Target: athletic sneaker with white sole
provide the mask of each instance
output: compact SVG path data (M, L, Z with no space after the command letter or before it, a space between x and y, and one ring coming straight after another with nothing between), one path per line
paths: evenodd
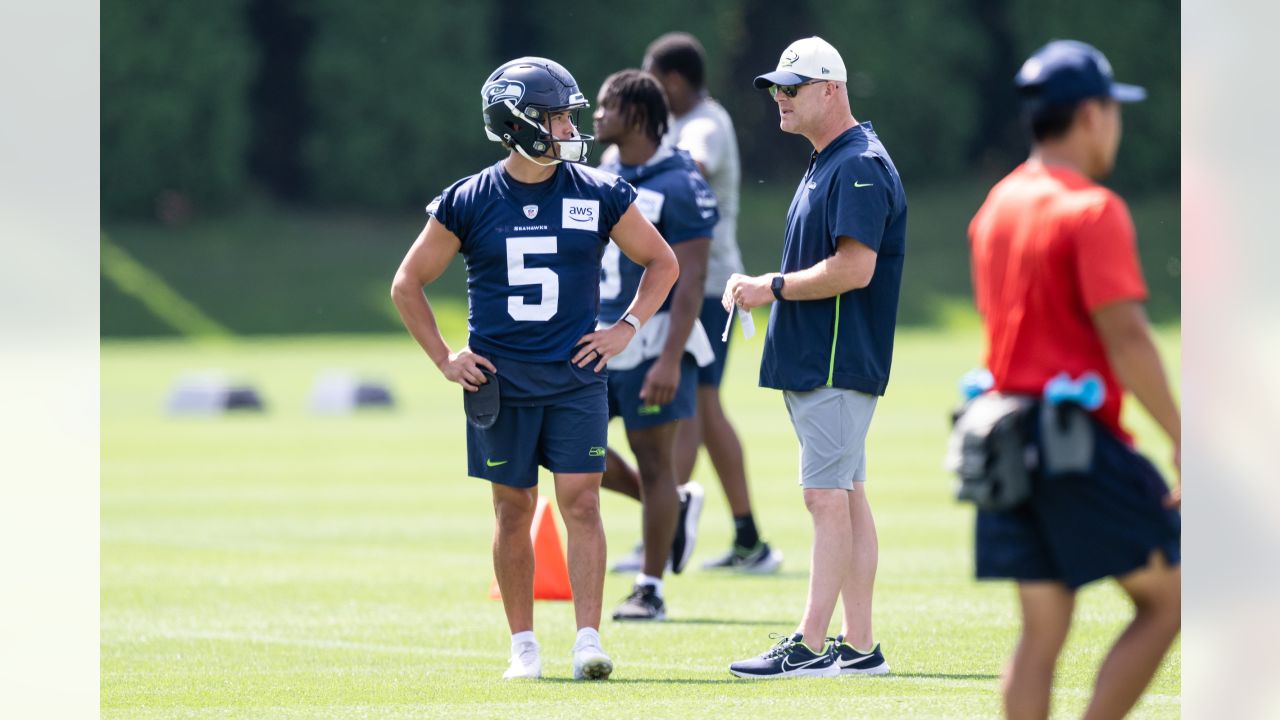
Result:
M791 636L769 635L779 640L773 647L758 657L732 663L728 669L734 676L750 679L772 679L788 677L835 677L841 673L836 663L834 648L830 645L818 651L812 650L802 642L803 634L798 632Z
M658 594L655 586L647 584L635 584L631 594L615 610L612 617L618 621L660 621L666 619L665 602Z
M830 639L836 647L837 664L842 674L882 675L890 673L890 668L884 656L878 643L868 652L861 652L849 644L844 642L844 636L840 635Z
M706 495L701 485L694 480L678 488L679 504L679 514L677 527L673 542L669 565L673 573L680 574L686 566L693 553L697 537L699 520Z
M513 648L509 667L503 675L503 679L536 679L541 678L542 670L539 645L536 641L519 643Z
M771 574L779 571L783 560L783 553L779 550L771 548L768 543L762 541L754 548L745 548L735 545L722 557L703 563L703 570L733 570L744 573L753 574Z
M589 641L573 648L573 676L575 680L607 680L613 670L613 663L597 642Z

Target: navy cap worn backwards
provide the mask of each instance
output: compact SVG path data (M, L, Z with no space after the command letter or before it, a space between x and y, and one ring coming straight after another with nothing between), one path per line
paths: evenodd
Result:
M1112 68L1104 55L1094 47L1082 42L1071 40L1054 40L1035 52L1023 65L1015 77L1015 84L1024 97L1044 105L1068 104L1091 98L1108 97L1121 102L1136 102L1146 99L1146 90L1139 86L1114 82Z

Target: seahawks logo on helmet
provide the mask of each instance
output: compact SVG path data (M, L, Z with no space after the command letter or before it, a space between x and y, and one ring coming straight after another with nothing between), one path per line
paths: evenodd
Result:
M509 99L514 103L519 103L525 92L525 85L519 81L509 80L498 80L486 86L482 91L486 105L492 105Z

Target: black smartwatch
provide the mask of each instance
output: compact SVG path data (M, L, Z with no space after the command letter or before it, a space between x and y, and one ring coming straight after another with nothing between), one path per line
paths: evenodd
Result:
M771 282L771 289L773 294L777 300L782 301L783 299L782 292L785 282L783 273L774 276Z

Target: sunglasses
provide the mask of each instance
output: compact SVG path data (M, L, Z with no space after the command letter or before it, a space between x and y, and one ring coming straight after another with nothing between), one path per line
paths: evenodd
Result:
M795 98L798 93L800 87L821 82L828 82L824 80L810 80L799 84L791 85L771 85L769 91L772 97L776 98L778 92L780 92L789 98Z

